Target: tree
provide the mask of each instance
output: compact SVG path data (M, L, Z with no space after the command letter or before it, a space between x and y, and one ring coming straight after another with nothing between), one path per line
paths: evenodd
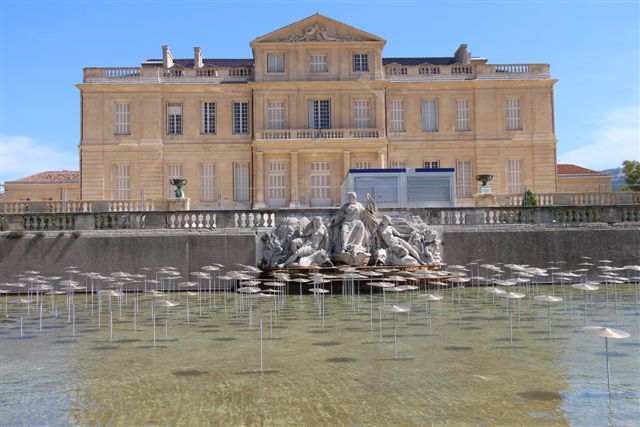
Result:
M622 173L623 173L627 185L623 190L640 191L640 162L632 160L624 160L623 163Z

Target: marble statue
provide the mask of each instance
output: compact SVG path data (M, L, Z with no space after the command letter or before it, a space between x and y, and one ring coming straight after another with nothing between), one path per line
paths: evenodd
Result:
M307 267L321 260L325 262L329 262L329 256L327 252L329 240L329 233L320 216L315 216L309 223L300 234L300 237L294 238L290 243L290 250L291 254L285 262L278 265L281 268L292 264L296 261L299 266Z
M371 235L377 224L375 217L375 201L368 195L367 208L358 202L356 193L350 191L347 195L347 202L343 204L337 214L328 222L333 231L331 256L339 262L350 265L364 265L371 256Z
M262 266L267 268L306 267L340 264L356 266L373 265L434 265L441 262L441 243L435 230L427 226L419 216L399 217L393 218L385 214L379 221L375 202L369 194L365 205L358 202L356 193L348 193L347 200L333 217L325 221L319 215L310 220L306 217L298 218L288 217L280 218L274 230L262 236L263 245L262 250L263 257Z

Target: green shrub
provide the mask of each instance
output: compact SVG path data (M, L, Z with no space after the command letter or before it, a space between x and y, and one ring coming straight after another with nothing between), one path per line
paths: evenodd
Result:
M9 239L20 239L24 237L25 235L26 234L22 231L12 231L8 233L6 237Z
M74 238L77 238L81 236L81 232L76 230L71 233Z

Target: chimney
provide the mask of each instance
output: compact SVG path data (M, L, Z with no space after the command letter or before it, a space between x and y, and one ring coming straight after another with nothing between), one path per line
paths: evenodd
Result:
M203 60L202 51L200 47L194 47L194 67L197 68L202 68L203 66Z
M455 57L456 62L464 64L470 64L471 62L471 55L467 50L467 44L461 44L454 54L454 59Z
M169 49L168 45L164 45L162 46L163 56L163 66L165 69L170 68L174 65L173 61L173 57Z

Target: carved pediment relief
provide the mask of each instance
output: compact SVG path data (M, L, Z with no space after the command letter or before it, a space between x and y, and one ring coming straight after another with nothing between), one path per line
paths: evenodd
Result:
M263 36L259 37L252 42L252 45L256 43L309 42L378 42L385 43L384 39L351 26L321 15L316 14L302 20L286 26Z
M280 41L296 42L331 41L357 41L364 40L345 33L332 32L327 29L326 25L318 23L311 25L305 26L301 32L294 32L288 37L277 40Z

